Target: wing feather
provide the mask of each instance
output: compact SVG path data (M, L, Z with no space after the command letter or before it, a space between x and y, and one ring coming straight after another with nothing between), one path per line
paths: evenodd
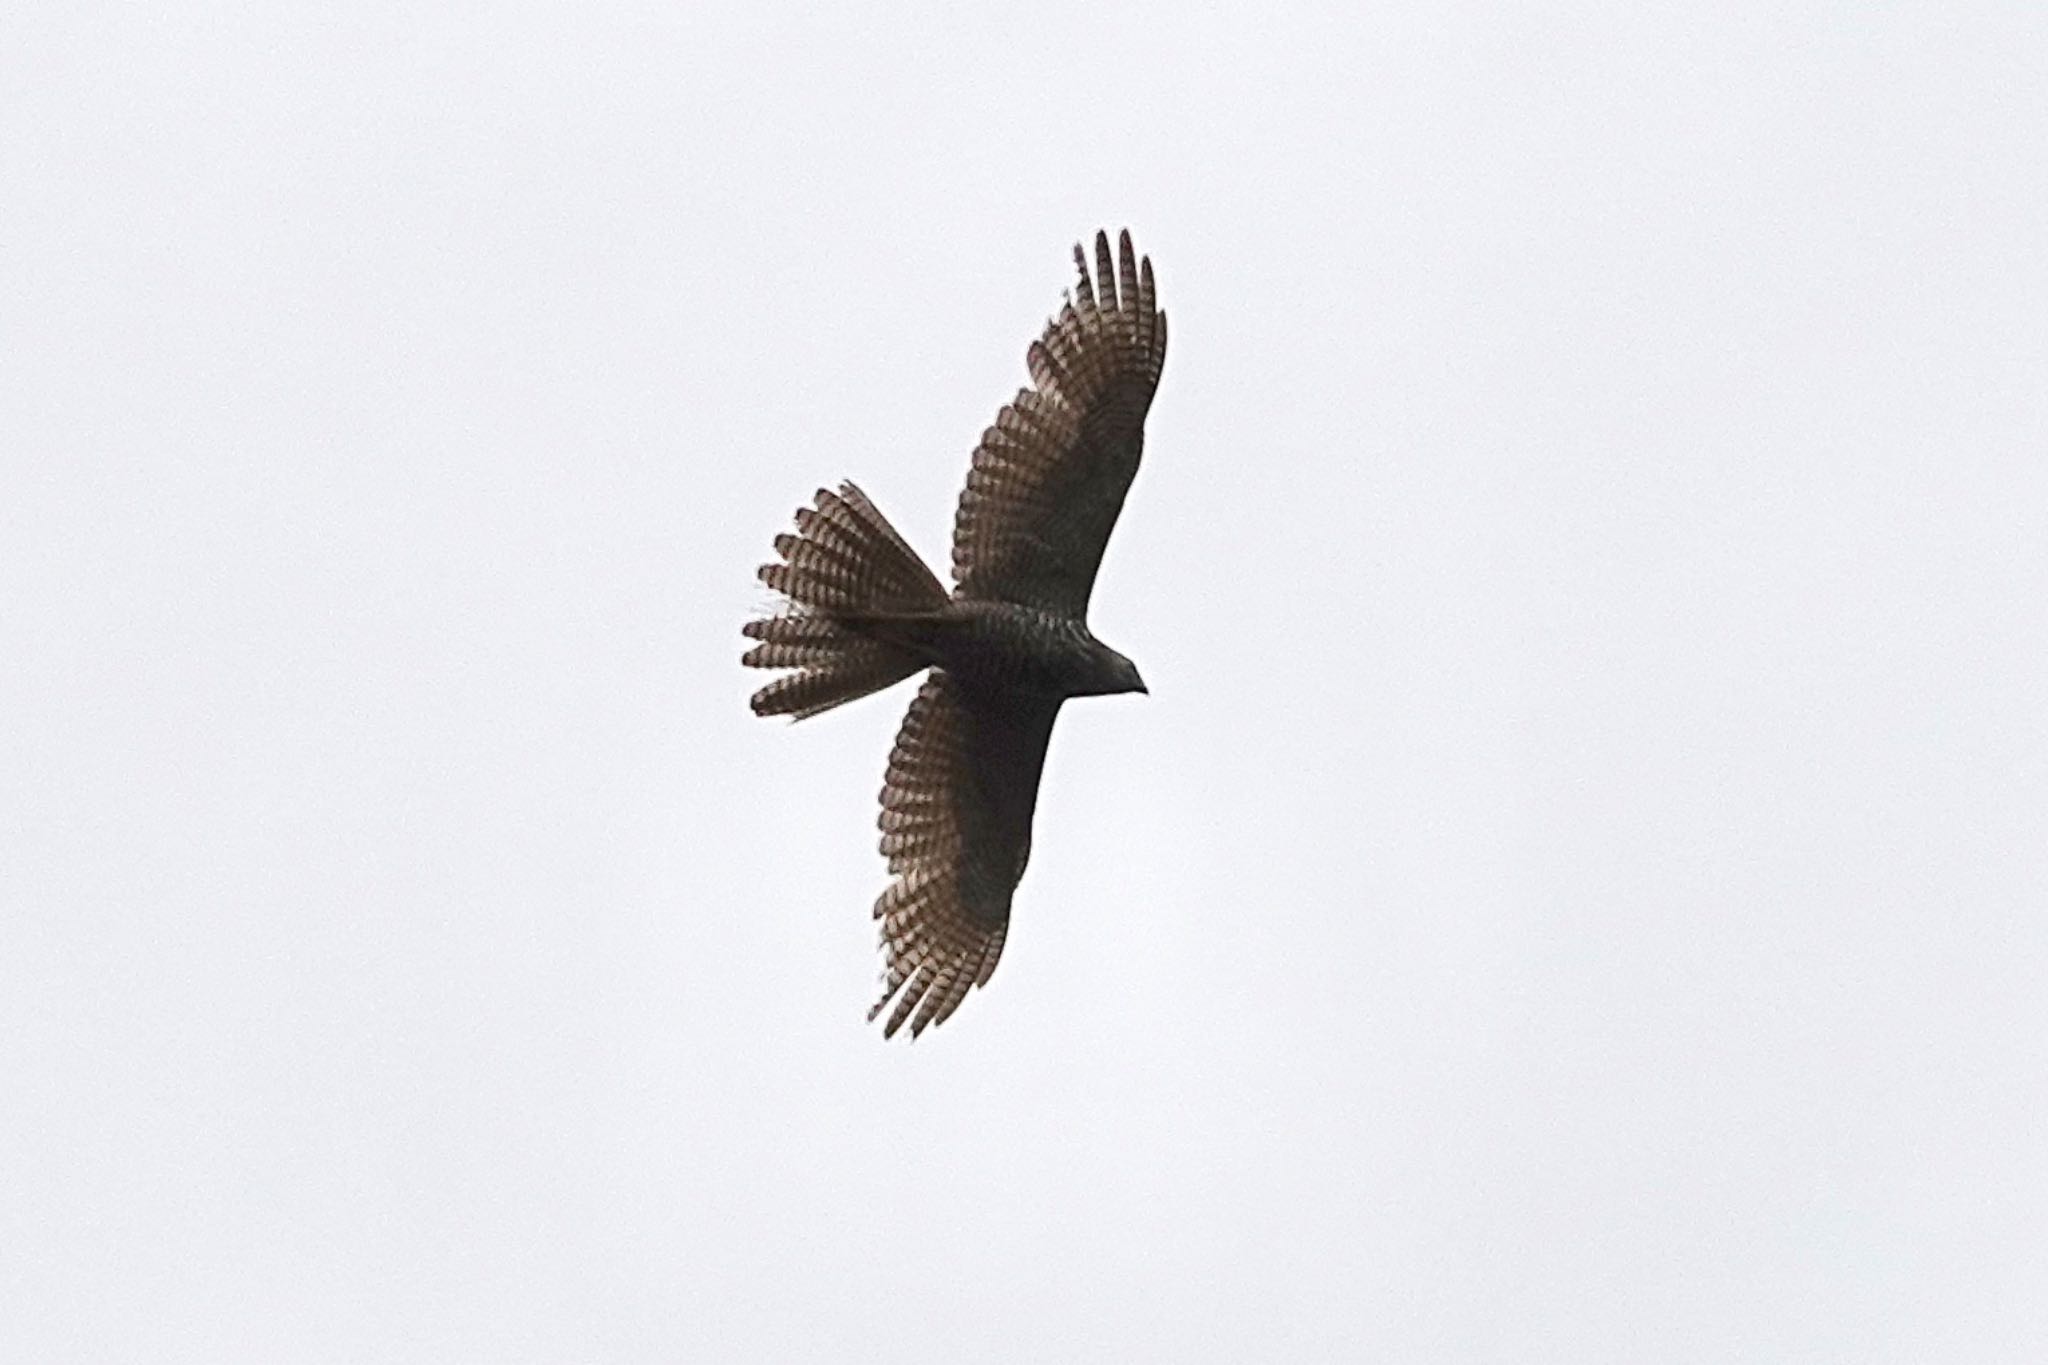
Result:
M1074 247L1078 277L1073 296L1025 354L1033 387L1021 390L982 437L956 514L953 560L958 595L1039 606L1083 618L1106 544L1142 455L1143 427L1164 364L1166 317L1158 311L1150 258L1139 259L1125 231L1113 257L1107 233L1097 233L1093 278L1082 246Z
M874 906L885 958L883 991L868 1016L876 1019L895 1002L883 1030L891 1036L908 1023L913 1036L951 1016L972 988L986 983L995 969L1006 934L1011 898L1028 860L1031 824L1047 746L1059 701L980 693L935 669L911 703L893 747L881 796L880 847L895 878Z

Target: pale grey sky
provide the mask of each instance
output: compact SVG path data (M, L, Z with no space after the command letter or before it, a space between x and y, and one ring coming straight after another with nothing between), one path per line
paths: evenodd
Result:
M2048 1357L2048 385L2048 12L2036 4L1677 6L1010 7L63 5L30 1L0 21L0 1151L0 1357L11 1361L1346 1360L1459 1362L2038 1361ZM1142 470L1096 593L1095 628L1141 664L1153 695L1075 703L1061 720L1003 967L946 1027L906 1047L861 1022L873 988L874 795L908 687L794 728L751 718L737 626L762 599L751 573L814 487L852 476L936 563L974 439L1024 377L1022 351L1069 284L1073 241L1127 224L1153 259L1175 336Z

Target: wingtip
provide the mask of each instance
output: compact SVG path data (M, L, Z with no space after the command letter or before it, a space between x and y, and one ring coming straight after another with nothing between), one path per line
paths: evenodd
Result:
M1125 227L1118 230L1114 252L1108 229L1098 229L1094 236L1092 271L1087 246L1079 241L1074 245L1074 257L1082 296L1111 310L1129 306L1129 296L1149 298L1155 289L1150 257L1137 254L1131 229Z

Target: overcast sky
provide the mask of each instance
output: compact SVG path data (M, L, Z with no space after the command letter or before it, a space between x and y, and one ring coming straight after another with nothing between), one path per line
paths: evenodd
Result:
M2031 1361L2048 1358L2048 12L2036 3L1334 7L882 7L29 4L0 18L0 1349L7 1361ZM1093 626L1141 666L1153 695L1075 702L1060 720L1002 968L945 1027L909 1045L863 1023L875 984L875 793L908 686L796 727L752 718L738 626L766 600L752 573L815 487L853 477L938 565L968 456L1070 281L1073 242L1127 224L1154 262L1174 337L1141 471L1100 576Z

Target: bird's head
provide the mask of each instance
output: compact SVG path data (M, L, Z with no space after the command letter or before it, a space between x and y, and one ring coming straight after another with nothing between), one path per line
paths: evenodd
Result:
M1134 662L1124 655L1102 646L1098 669L1099 685L1097 691L1100 696L1134 692L1148 695L1148 690Z

